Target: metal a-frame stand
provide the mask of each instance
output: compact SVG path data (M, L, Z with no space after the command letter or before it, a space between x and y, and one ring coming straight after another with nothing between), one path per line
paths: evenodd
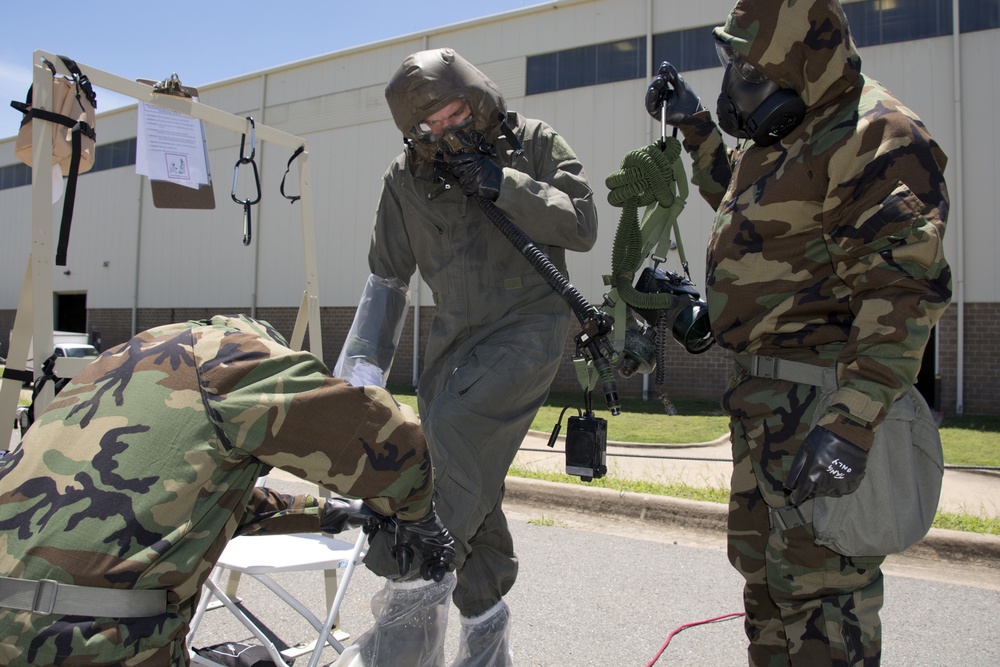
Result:
M293 349L300 350L308 329L310 350L318 357L323 357L319 310L317 260L315 245L314 204L311 189L308 147L304 139L258 123L252 128L249 120L184 97L153 92L153 87L78 63L81 73L88 77L94 86L165 108L244 135L254 132L257 139L274 143L291 150L304 149L298 160L301 216L304 251L305 287L290 342ZM53 346L53 311L51 305L56 238L53 233L51 164L52 123L34 121L33 125L32 194L32 245L15 319L7 362L7 369L25 370L29 347L34 340L34 376L42 375L42 363ZM45 61L53 64L60 75L70 74L59 56L38 50L34 52L33 87L33 106L39 109L52 110L52 74ZM8 414L7 425L12 424L21 385L21 380L5 377L0 380L0 414ZM36 415L53 399L52 383L47 383L35 399ZM60 377L72 377L74 368L68 374L60 373Z

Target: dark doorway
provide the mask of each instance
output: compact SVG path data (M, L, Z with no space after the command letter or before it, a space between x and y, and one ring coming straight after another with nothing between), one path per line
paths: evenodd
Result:
M87 318L86 293L74 293L70 294L56 294L54 329L64 331L86 333Z
M937 328L936 325L931 331L922 359L921 365L915 385L934 412L940 412L940 391L935 353Z

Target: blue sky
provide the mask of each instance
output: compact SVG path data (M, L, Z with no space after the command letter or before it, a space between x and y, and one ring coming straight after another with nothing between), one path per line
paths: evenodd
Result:
M491 0L482 3L465 0L435 0L427 3L402 0L345 1L341 0L244 0L237 2L222 0L175 0L167 2L92 0L88 2L57 0L40 3L9 0L3 11L4 36L0 41L0 137L14 136L22 114L9 107L9 100L22 100L31 82L32 53L38 49L68 57L126 78L164 79L175 71L185 85L197 86L355 46L542 3L542 0ZM98 112L134 101L98 89Z

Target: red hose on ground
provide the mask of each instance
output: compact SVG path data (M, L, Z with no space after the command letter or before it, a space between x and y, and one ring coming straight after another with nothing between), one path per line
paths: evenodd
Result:
M654 658L648 663L646 667L652 667L661 656L674 636L685 629L696 626L730 619L745 616L745 613L732 613L700 621L690 623L680 626L672 631L668 636L666 640Z

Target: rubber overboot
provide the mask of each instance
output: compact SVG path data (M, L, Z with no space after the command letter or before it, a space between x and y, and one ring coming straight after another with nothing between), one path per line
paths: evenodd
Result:
M510 645L510 612L505 602L501 600L481 615L471 618L461 617L461 630L458 654L452 667L513 667L513 657Z
M332 667L444 667L443 653L448 614L456 579L454 573L448 573L440 583L421 579L401 582L388 581L383 589L373 596L371 606L375 621L375 625L348 647Z

